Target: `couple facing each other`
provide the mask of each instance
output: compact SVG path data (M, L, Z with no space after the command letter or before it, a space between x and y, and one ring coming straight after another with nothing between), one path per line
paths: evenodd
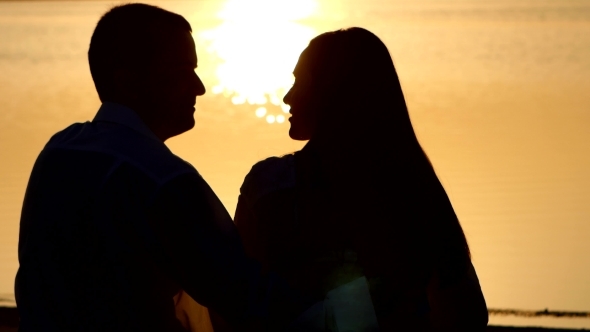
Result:
M92 36L88 55L91 73L102 104L93 121L74 124L53 136L39 155L30 178L23 206L19 242L19 267L14 288L23 331L201 331L213 328L200 304L209 310L215 330L281 331L483 331L487 323L487 309L471 261L467 241L447 196L414 133L397 74L386 46L375 35L359 27L325 33L313 39L301 55L294 71L295 83L283 100L291 106L290 137L308 142L302 150L286 156L269 158L256 164L244 180L234 222L210 187L192 166L170 152L163 142L193 128L196 97L205 94L204 85L196 74L197 57L189 23L181 16L144 3L114 7L100 19Z

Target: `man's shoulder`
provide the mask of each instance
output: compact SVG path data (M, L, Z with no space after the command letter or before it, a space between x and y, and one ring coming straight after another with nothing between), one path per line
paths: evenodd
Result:
M156 180L161 182L182 173L197 173L193 166L174 154L163 143L152 138L141 134L124 126L110 123L83 122L85 123L76 123L55 134L46 145L44 150L49 151L55 149L75 151L82 151L98 153L116 159L121 163L128 163Z
M255 202L260 198L272 192L277 190L295 187L295 159L294 154L290 154L280 157L271 157L258 162L254 165L246 176L240 190L241 195L246 196L250 201Z

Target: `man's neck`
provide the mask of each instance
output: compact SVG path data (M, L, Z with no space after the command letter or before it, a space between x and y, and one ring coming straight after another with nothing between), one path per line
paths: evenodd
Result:
M160 121L150 114L154 113L147 110L138 103L132 101L126 100L117 100L109 101L115 103L125 106L134 112L141 120L146 127L160 140L164 142L171 137L176 135L167 135L163 129Z

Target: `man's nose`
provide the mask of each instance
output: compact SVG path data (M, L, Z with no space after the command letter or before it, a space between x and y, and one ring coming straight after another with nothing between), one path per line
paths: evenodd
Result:
M194 78L193 84L194 93L198 96L204 95L206 93L206 89L202 81L199 76L195 73Z

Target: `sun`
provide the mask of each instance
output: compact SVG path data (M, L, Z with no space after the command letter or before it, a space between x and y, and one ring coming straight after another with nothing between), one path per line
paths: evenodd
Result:
M202 36L208 43L207 51L217 57L220 61L215 73L218 82L211 91L215 94L222 94L230 98L233 104L242 104L259 105L253 115L265 119L267 123L284 123L289 107L282 102L283 97L293 83L292 71L300 54L316 33L313 29L297 22L300 20L309 17L315 13L317 6L316 0L228 0L218 15L223 23L211 30L203 32Z

